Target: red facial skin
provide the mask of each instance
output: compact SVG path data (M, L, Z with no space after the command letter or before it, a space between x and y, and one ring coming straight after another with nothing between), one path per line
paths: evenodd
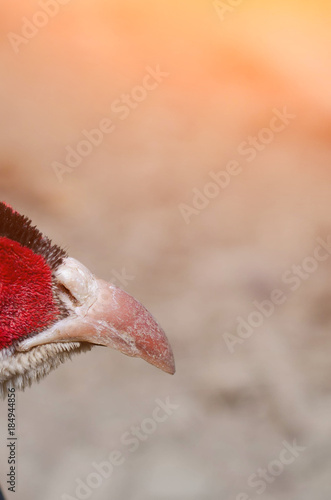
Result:
M52 277L51 270L42 256L34 253L31 249L23 246L17 242L4 237L0 237L0 350L13 344L15 341L46 328L59 316L60 312L54 301L52 290Z

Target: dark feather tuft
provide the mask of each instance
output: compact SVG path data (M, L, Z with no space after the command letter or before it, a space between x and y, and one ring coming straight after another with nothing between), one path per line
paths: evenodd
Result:
M19 243L23 246L29 248L34 252L43 256L52 270L55 271L67 256L66 252L58 246L52 243L50 239L45 236L34 226L29 218L20 214L7 205L3 202L0 202L0 236L6 237Z

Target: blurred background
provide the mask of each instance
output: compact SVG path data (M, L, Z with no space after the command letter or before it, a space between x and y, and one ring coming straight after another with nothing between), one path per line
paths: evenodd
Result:
M320 237L325 243L331 233L330 139L331 127L330 3L325 1L255 1L93 0L16 0L0 6L0 110L0 198L31 218L40 229L99 276L121 286L145 304L165 329L175 352L177 372L173 378L140 361L100 347L72 359L30 390L17 394L18 460L17 493L9 496L26 500L50 500L74 498L149 500L326 500L331 492L331 333L331 259L326 249L323 262L315 259ZM124 435L150 418L158 403L168 399L177 409L131 452L121 441ZM113 450L120 450L126 459L100 486L77 496L77 479L85 482L94 469L91 463L105 461ZM7 413L5 401L0 406L0 481L4 485L8 468L6 443ZM225 171L231 161L238 166L225 187L210 186L211 174ZM80 142L107 118L113 125L95 145ZM266 302L278 288L283 294L281 303L268 307ZM258 315L258 306L269 313Z

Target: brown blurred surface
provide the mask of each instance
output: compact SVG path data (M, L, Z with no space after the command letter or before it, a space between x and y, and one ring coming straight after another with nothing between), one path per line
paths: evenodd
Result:
M331 102L330 7L324 2L243 2L221 21L212 2L95 2L71 1L15 54L8 39L8 32L20 32L24 15L30 19L40 8L37 2L8 4L0 6L0 57L2 72L0 83L0 197L33 220L38 227L98 275L110 281L123 267L133 278L124 287L147 306L165 329L176 353L177 374L172 378L144 363L98 347L68 362L38 385L17 396L18 446L18 491L14 498L28 500L61 499L64 493L74 496L77 477L84 479L93 471L92 462L105 460L112 450L122 449L121 436L153 413L156 398L169 398L179 409L127 458L90 498L128 500L271 500L324 500L330 496L331 439L330 298L331 259L322 263L280 307L231 354L224 341L224 332L235 333L237 316L247 317L254 309L253 301L263 302L275 288L286 289L281 275L314 253L317 238L331 234L330 139ZM192 189L204 190L211 170L222 171L230 160L238 160L243 171L187 225L178 209L181 203L192 204ZM53 161L64 162L67 145L74 147L83 137L82 130L95 128L103 117L113 120L117 128L59 183L52 167ZM268 125L275 109L285 108L297 117L250 163L237 152L240 144ZM141 83L150 65L170 74L123 121L111 111L112 102ZM248 484L248 477L278 458L284 441L295 440L307 449L260 493ZM6 482L6 403L1 403L0 480Z

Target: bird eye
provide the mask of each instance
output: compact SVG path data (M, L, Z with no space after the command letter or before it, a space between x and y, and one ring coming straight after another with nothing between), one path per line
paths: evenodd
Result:
M62 301L68 306L75 307L79 307L83 305L91 305L90 302L93 299L94 293L97 288L96 280L91 272L79 262L72 258L67 258L56 272L55 276L58 286L59 295Z

